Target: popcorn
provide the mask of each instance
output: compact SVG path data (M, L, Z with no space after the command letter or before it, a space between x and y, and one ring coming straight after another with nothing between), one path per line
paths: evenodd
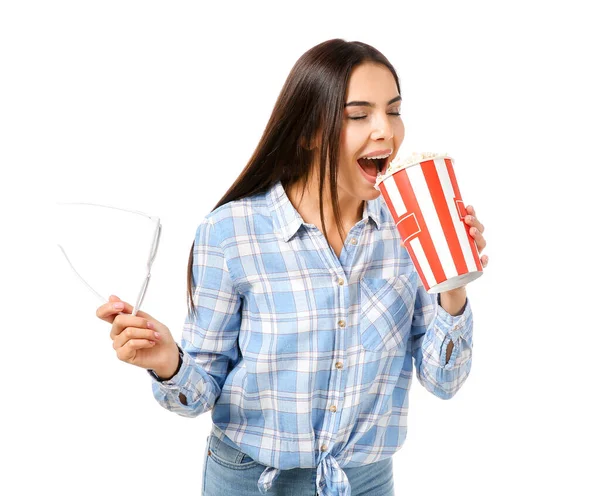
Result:
M414 151L410 156L402 159L399 157L397 157L390 163L386 172L387 173L391 172L392 168L395 171L420 162L426 160L437 158L448 157L448 153L424 152L418 153Z
M419 163L423 161L438 158L450 158L447 153L425 152L413 152L410 156L402 158L398 156L389 164L385 172L378 174L375 187L378 190L378 184L394 173L409 166Z

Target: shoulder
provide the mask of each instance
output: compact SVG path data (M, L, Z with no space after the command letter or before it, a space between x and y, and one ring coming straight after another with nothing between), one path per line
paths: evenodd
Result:
M268 206L265 193L259 193L252 196L229 202L221 206L207 214L200 224L199 228L204 225L210 226L213 236L219 239L221 243L234 242L238 239L254 235L257 231L272 230L272 225L271 212Z

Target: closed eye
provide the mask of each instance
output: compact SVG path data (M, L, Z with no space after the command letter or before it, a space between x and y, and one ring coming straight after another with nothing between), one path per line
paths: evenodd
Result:
M368 116L361 116L359 117L349 117L349 119L354 120L359 120L364 119ZM388 113L388 115L401 116L401 114L399 113Z

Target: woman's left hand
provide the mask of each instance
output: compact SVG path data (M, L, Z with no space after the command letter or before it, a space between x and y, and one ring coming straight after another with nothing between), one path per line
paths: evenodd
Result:
M465 223L469 226L469 234L474 238L479 254L486 246L486 241L483 236L484 228L483 224L478 220L475 214L475 210L473 206L470 205L466 207L467 214L464 219ZM447 294L449 297L442 296L441 303L443 308L450 312L451 304L459 308L463 307L466 295L466 285L448 291L442 292L441 295ZM485 268L489 261L489 257L485 255L480 258L483 268ZM454 303L448 303L448 297L453 298L451 299L460 298L460 303L458 306ZM454 316L459 314L453 313Z
M475 242L478 249L479 253L485 248L487 243L483 235L484 229L484 225L476 218L475 210L473 206L470 205L466 207L467 213L468 214L464 219L466 224L470 226L469 233L474 239ZM489 262L489 258L486 254L480 258L483 267L485 268Z

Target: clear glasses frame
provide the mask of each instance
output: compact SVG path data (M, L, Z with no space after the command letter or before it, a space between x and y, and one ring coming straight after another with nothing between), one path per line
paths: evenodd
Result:
M57 202L57 205L86 205L90 206L114 209L140 215L148 218L155 223L155 228L152 245L149 254L146 266L147 268L147 273L137 297L133 310L132 315L136 315L143 302L151 276L151 268L157 253L162 229L162 225L159 217L149 215L139 211L131 210L105 205L90 203L68 202ZM88 283L74 267L62 246L58 244L59 247L72 269L79 278L104 304L108 301Z

